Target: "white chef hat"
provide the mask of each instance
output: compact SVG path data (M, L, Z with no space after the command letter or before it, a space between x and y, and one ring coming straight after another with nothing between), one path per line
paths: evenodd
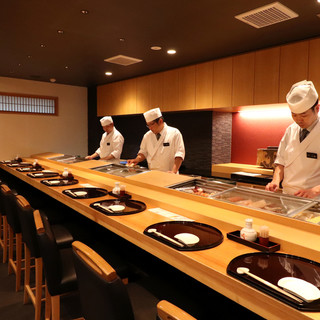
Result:
M318 94L314 86L312 81L305 80L294 84L291 88L289 92L286 97L287 102L291 111L292 112L298 114L302 113L306 111L316 104L315 103L318 99Z
M113 123L112 117L110 116L106 116L100 119L101 126L106 126L112 123Z
M155 109L148 110L148 111L144 113L145 120L147 123L159 118L163 115L162 114L159 108L153 108Z

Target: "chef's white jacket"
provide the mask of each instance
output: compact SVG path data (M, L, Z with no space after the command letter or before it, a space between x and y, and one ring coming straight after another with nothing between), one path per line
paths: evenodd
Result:
M280 164L284 166L284 178L282 184L284 193L292 194L301 189L308 189L320 184L320 123L318 122L305 139L300 144L299 137L300 127L295 123L294 123L288 127L280 143L275 163Z
M171 127L164 123L164 128L160 133L161 135L159 140L157 140L156 135L152 131L148 131L144 136L141 143L139 153L143 154L147 160L149 169L154 170L167 171L171 171L173 167L175 158L180 156L183 160L185 156L185 149L183 140L182 135L178 129Z
M120 158L122 151L124 140L124 139L120 132L114 127L112 131L108 135L106 131L102 136L100 143L100 147L96 150L96 153L102 158L106 157L112 154L115 159L120 159Z

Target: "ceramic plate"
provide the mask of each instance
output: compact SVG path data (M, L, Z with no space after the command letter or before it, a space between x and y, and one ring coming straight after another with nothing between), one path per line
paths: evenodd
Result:
M77 196L83 196L87 195L87 192L85 191L74 191L73 193Z
M311 302L315 300L320 299L320 291L317 287L310 283L301 279L293 277L283 277L285 278L281 278L278 282L278 286L282 287L288 291L293 293L308 302Z
M181 233L177 234L173 237L183 242L187 245L194 245L200 241L199 237L193 234L189 233Z
M110 205L112 206L108 206L108 208L115 212L120 212L124 210L125 208L125 206L121 205Z
M50 180L52 181L48 181L46 182L53 185L56 184L60 184L60 180Z

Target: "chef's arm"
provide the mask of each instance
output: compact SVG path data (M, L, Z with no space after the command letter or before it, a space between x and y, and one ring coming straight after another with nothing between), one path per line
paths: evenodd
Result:
M137 164L142 161L146 159L144 155L141 153L139 153L135 159L131 159L127 160L127 162L129 165L132 164L136 165Z
M314 187L309 189L301 189L294 193L295 196L298 196L306 198L314 198L320 195L320 185L318 185Z
M175 157L174 162L174 164L172 170L168 172L171 172L175 174L178 172L183 160L181 157Z
M271 182L267 184L265 189L268 191L274 191L274 192L278 190L281 182L283 180L284 174L284 166L279 164L277 164L277 165L274 172L272 181Z
M104 160L111 160L115 158L111 153L110 155L100 159Z
M93 159L99 156L99 154L95 152L94 154L90 155L85 157L85 159L90 159L88 160Z

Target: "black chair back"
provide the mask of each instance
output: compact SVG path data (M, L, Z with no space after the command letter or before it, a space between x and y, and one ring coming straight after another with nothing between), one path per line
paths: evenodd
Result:
M17 233L21 233L21 228L17 210L17 205L16 196L14 192L6 185L2 184L4 185L1 185L1 196L3 203L3 207L4 211L7 216L7 220L12 229L15 234Z
M112 267L95 252L95 251L78 241L73 242L73 254L75 269L77 274L80 297L83 314L86 320L99 320L103 319L114 320L133 320L134 318L130 299L125 286ZM87 252L90 252L90 258L81 251L78 250L77 244ZM102 271L106 264L109 271L111 268L111 274L107 275Z
M17 210L22 232L22 237L28 248L32 257L37 258L41 257L40 250L37 240L37 234L33 214L33 209L27 200L23 196L19 195L17 197Z
M37 210L35 210L34 215L37 232L37 239L44 267L48 290L51 296L59 295L76 290L77 286L76 276L73 265L72 256L72 247L59 249L55 238L47 217L44 213ZM36 220L36 215L40 215L41 222L44 226L39 229Z

